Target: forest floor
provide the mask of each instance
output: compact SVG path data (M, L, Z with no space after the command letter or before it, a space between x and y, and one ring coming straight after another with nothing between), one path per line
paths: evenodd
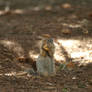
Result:
M67 2L54 6L56 7L49 5L45 6L44 8L36 7L29 9L23 9L9 10L8 12L2 11L1 10L0 17L0 92L92 92L92 5L88 2L84 2L81 4L75 4ZM54 44L55 42L56 49L54 57L55 57L57 72L55 76L51 77L45 77L36 75L26 74L23 75L19 74L19 73L31 68L31 66L28 61L20 63L17 58L22 57L29 57L36 61L36 59L39 54L39 48L43 33L44 34L49 34L54 40ZM62 64L65 64L65 62L70 62L68 61L72 61L74 65L75 66L71 65L69 66L71 67L62 69ZM58 62L60 63L58 65L57 62ZM72 0L73 3L74 0Z

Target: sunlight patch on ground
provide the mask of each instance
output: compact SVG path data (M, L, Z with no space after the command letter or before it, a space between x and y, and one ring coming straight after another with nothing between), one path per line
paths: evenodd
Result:
M12 71L12 72L1 74L0 75L1 76L16 76L17 73Z
M56 48L54 56L57 61L65 61L64 54L63 56L61 47L62 46L66 49L69 54L72 50L71 48L76 48L76 44L78 44L80 42L76 40L64 40L58 39L56 43L55 41L55 46ZM59 43L59 44L58 45L58 43Z
M12 51L18 55L19 56L23 56L24 55L24 51L20 44L17 43L13 41L5 40L1 40L0 43L1 44L6 48L11 51Z
M34 60L36 60L38 58L38 54L34 54L34 51L30 51L29 53L29 57L30 57Z
M62 53L62 50L61 45L64 49L69 55L73 60L74 62L78 62L77 61L81 63L88 63L92 62L92 44L88 42L89 43L83 42L85 41L75 40L70 40L56 39L58 40L54 42L55 46L55 52L54 56L55 60L59 61L60 62L64 61L65 63L66 58L65 60L66 56L65 58L64 53ZM13 41L5 40L0 40L0 44L2 45L10 51L12 51L16 53L17 55L21 57L22 56L24 56L24 51L20 44L17 43ZM39 54L36 54L35 51L31 51L30 49L29 56L30 57L34 60L35 60L37 59ZM37 46L39 44L38 42Z
M11 71L13 72L3 73L5 74L0 74L0 76L4 76L11 77L13 76L18 77L23 77L23 75L27 75L28 76L26 72L22 71L18 72Z
M22 9L11 10L9 9L4 9L6 10L1 11L3 10L0 10L0 16L10 14L24 14L26 12Z
M85 51L87 52L77 52L71 53L72 58L75 58L82 57L80 58L84 57L85 59L92 60L92 57L90 57L90 51Z
M1 43L8 45L8 46L13 45L16 43L6 40L2 40Z
M62 25L67 27L74 28L81 28L81 25L79 24L72 24L62 23Z
M77 44L79 44L79 41L77 40L60 40L60 39L57 41L65 47L71 47Z
M71 58L75 59L76 62L76 59L80 59L79 62L82 63L87 63L92 62L92 50L89 50L85 47L88 46L90 47L90 44L85 43L85 45L86 46L82 46L86 48L83 48L80 46L84 45L83 42L82 42L78 40L64 40L58 39L56 43L55 41L56 50L54 56L57 61L61 61L64 60L62 61L66 60L64 58L66 57L63 57L62 48L59 48L62 46L67 52L71 57Z
M65 61L65 60L62 55L60 47L60 45L57 45L59 44L55 42L54 45L55 43L55 51L54 58L58 61Z

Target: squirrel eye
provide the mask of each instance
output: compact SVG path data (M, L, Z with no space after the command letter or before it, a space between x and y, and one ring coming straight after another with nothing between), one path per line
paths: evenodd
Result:
M53 43L53 39L51 38L47 40L49 41L47 42Z

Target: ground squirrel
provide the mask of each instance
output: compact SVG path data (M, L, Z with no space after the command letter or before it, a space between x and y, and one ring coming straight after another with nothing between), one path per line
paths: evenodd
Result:
M54 43L52 38L48 37L46 39L45 37L42 41L41 47L40 50L40 54L37 59L36 66L37 64L37 72L42 75L46 76L50 76L55 75L55 63L53 59L54 51L55 53L55 48Z

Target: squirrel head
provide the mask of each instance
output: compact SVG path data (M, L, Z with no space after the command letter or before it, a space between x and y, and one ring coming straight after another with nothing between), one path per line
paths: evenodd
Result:
M52 38L48 38L50 39L47 39L47 43L53 43L53 39Z
M47 40L47 43L53 43L53 39L52 39L51 35L47 34L43 34L43 36L42 34L43 40Z

